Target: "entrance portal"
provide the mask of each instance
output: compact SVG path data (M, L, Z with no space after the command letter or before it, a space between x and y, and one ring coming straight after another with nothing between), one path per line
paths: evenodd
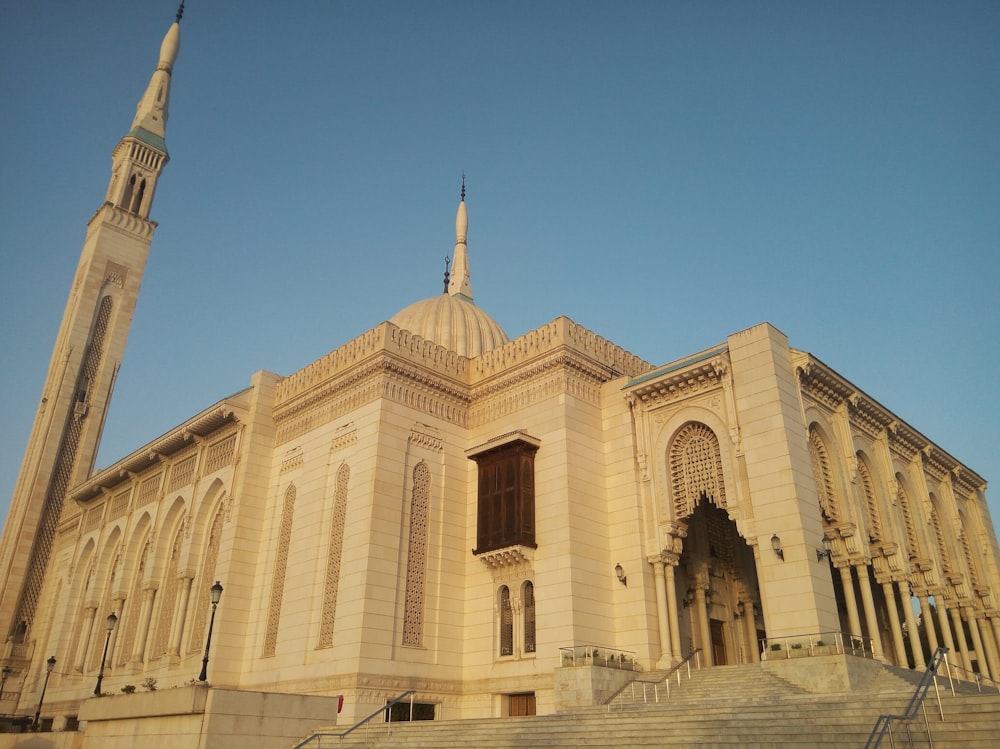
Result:
M686 521L687 533L677 571L678 606L686 608L687 614L680 623L682 639L702 650L703 660L718 665L755 662L754 654L758 652L756 636L763 623L756 618L756 610L760 599L755 560L752 549L739 534L735 522L709 498L703 495Z

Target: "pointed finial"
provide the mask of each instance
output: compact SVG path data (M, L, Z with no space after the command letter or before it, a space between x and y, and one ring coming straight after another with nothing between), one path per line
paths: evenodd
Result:
M466 193L465 182L465 175L464 171L462 175L461 196L461 201L464 202Z
M179 23L181 21L184 11L184 0L182 0L177 11L176 16L175 22Z
M446 256L445 261L444 284L444 291L443 293L447 294L449 285L450 279L449 267L451 259L450 257Z

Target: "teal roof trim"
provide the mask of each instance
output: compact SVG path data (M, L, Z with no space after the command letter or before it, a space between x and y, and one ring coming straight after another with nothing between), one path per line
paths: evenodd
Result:
M623 390L680 369L716 356L728 351L728 345L724 345L719 347L666 366L660 368L632 380L625 384Z
M164 138L150 132L139 126L135 126L127 135L135 138L148 145L161 151L166 154L167 150Z

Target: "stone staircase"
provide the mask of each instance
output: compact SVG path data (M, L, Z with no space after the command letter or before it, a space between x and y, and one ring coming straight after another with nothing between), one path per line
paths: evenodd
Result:
M901 712L912 696L917 673L885 667L865 689L846 693L819 695L807 692L753 665L716 667L695 672L677 688L675 682L667 701L622 703L609 710L607 705L547 716L405 723L394 723L388 736L385 724L373 724L342 740L332 736L309 744L307 749L358 748L383 749L523 749L529 747L618 749L625 747L783 749L862 748L879 713ZM942 685L941 693L944 721L940 718L933 689L925 702L927 719L935 749L994 749L1000 732L1000 694L979 694L974 685L965 685L956 697ZM911 724L909 739L904 724L893 727L896 746L929 747L924 722L920 719Z

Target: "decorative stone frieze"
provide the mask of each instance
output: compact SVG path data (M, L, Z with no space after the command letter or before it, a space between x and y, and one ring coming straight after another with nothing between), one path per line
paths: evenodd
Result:
M357 443L358 438L357 427L352 421L338 428L330 445L330 452L335 452Z
M409 437L409 442L413 444L435 452L441 452L443 449L443 442L439 430L427 424L417 423L412 426Z

